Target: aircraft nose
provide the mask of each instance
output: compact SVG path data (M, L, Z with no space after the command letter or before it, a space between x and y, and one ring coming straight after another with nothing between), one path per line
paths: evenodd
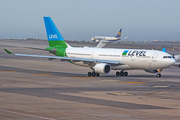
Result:
M171 59L168 61L168 65L171 66L176 62L174 59Z
M172 57L171 59L166 59L164 62L164 64L165 68L172 67L170 66L174 65L175 61Z

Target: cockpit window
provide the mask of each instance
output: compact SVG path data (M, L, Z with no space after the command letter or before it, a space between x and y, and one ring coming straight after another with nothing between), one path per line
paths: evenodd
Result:
M172 56L165 56L162 58L172 58Z

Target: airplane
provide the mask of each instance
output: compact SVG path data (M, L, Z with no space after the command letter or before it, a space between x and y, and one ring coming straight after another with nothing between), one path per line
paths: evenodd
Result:
M121 38L122 29L120 29L117 35L113 37L99 36L95 36L90 39L92 40L90 41L95 42L93 41L98 42L102 40L112 41L114 41L112 42L117 41L123 38Z
M178 55L174 55L173 53L173 58L174 58L176 62L175 61L174 66L176 66L180 67L180 54Z
M111 69L116 71L116 76L128 76L128 74L127 70L129 70L140 69L150 73L156 73L156 77L161 77L161 72L162 70L171 66L175 63L175 61L171 55L165 52L156 50L133 49L124 49L102 48L80 47L73 47L67 44L52 20L50 17L44 17L44 21L49 45L50 46L45 49L46 50L55 55L55 56L38 55L24 54L19 54L13 53L6 49L3 49L9 54L11 54L16 56L35 57L45 58L52 59L59 59L62 61L67 61L70 63L81 66L89 67L93 71L86 74L90 77L97 77L101 75L99 74L106 74L110 73Z
M180 54L178 55L174 55L173 53L172 57L173 57L175 61L176 62L172 65L180 67ZM161 50L164 52L166 52L166 49L164 48Z
M111 42L115 42L117 41L107 40L102 40L97 44L96 48L104 48L102 47L106 46L106 44ZM128 36L127 36L123 39L127 40ZM122 39L122 38L121 37L121 39Z

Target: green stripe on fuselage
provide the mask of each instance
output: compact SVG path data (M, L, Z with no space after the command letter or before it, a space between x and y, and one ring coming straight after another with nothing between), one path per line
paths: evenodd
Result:
M52 41L53 40L48 40L49 44L50 47L54 47L58 45L58 47L68 48L67 47L67 45L65 41L64 40L60 40L56 41L58 40Z
M63 57L67 56L66 51L67 45L65 41L64 40L60 40L56 41L58 40L54 41L50 40L47 42L49 42L49 46L51 46L46 48L46 49L52 51L50 50L56 49L56 54L54 55Z
M58 48L55 47L57 51L56 54L56 56L67 57L66 50L66 48L62 48L56 47Z

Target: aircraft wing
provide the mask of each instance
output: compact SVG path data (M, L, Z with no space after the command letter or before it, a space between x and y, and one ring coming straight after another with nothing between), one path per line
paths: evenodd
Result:
M38 55L24 54L16 54L11 52L6 49L3 49L9 54L16 55L17 56L32 57L44 58L55 59L59 59L63 61L69 61L76 62L80 61L92 63L104 63L113 64L120 65L124 65L126 64L120 61L116 61L106 60L92 59L81 58L67 57L52 56Z
M102 48L108 43L110 42L106 40L101 40L96 47L97 48Z

